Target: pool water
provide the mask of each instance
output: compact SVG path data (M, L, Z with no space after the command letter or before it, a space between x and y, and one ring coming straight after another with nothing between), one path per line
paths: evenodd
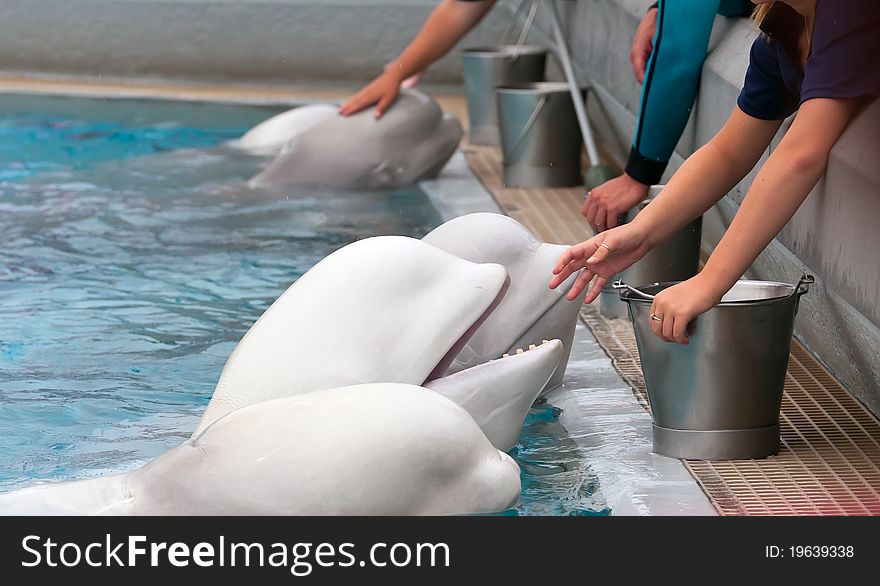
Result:
M249 190L244 183L266 162L220 146L280 109L265 107L177 102L0 96L0 435L0 491L11 490L41 481L78 478L135 468L188 438L206 405L227 356L255 319L297 278L327 254L358 239L383 233L422 237L442 220L418 187L388 192L294 191L282 195ZM523 468L523 497L513 514L601 514L605 512L593 478L557 422L552 406L536 405L514 454Z

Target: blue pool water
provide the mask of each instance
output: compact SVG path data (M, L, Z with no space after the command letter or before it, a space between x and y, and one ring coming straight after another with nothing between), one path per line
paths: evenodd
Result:
M0 413L0 490L12 490L39 481L77 478L136 467L188 438L207 403L226 358L248 327L289 284L328 253L359 238L380 234L399 234L420 237L441 222L436 210L418 188L380 193L306 191L279 195L251 191L243 184L265 161L216 147L279 110L265 107L138 101L4 96L0 100ZM513 514L601 514L605 511L592 477L557 422L553 407L537 405L514 452L523 469L523 497Z

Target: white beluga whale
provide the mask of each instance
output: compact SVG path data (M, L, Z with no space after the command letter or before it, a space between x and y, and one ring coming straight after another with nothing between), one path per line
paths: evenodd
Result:
M564 348L559 367L546 386L547 390L561 383L570 353L577 317L584 293L575 301L567 301L566 296L578 275L573 275L554 291L546 286L546 280L558 258L569 247L562 245L541 243L523 226L508 216L489 213L475 213L456 218L445 223L426 235L423 240L460 258L478 263L496 263L505 267L510 279L509 289L497 307L456 356L449 369L450 374L466 369L539 340L558 339L562 341Z
M381 236L362 240L335 251L309 270L284 292L251 327L231 354L195 434L228 413L257 402L334 387L375 382L394 382L420 385L443 374L461 348L501 300L509 282L504 268L496 264L478 264L466 261L416 239L396 236Z
M369 109L349 116L329 115L327 106L304 106L299 113L284 113L257 126L238 141L238 146L260 152L272 149L284 134L289 134L279 154L267 168L250 180L251 187L278 188L293 186L324 186L348 188L388 189L404 186L436 175L455 152L462 137L462 127L455 117L443 112L435 100L415 90L403 90L392 108L378 120Z
M494 448L464 409L437 393L415 386L383 383L330 389L254 404L228 414L191 439L133 472L81 481L32 487L0 496L0 514L195 515L438 515L497 512L513 506L520 492L519 466L506 454Z
M253 325L229 357L201 422L190 440L136 471L104 478L36 487L0 496L0 513L95 514L432 514L500 511L508 507L518 491L518 472L511 460L485 448L508 450L516 441L529 408L558 367L564 351L562 342L553 340L443 376L457 354L500 307L509 284L508 272L499 264L479 264L459 258L425 242L402 236L368 238L334 252L296 281ZM469 421L440 429L421 420L444 417L451 408ZM436 467L435 485L427 489L408 467ZM402 460L400 468L372 467L374 458ZM407 496L396 505L373 491ZM385 435L357 419L382 421ZM412 408L419 413L416 426L406 422ZM435 399L410 399L411 394L439 397Z

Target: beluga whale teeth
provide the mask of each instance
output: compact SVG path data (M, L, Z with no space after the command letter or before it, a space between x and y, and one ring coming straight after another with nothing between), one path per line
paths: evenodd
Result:
M456 372L487 361L540 339L560 339L565 349L559 367L547 384L547 390L561 383L571 348L578 313L585 291L577 300L569 301L565 298L577 276L573 275L555 290L548 289L546 283L557 260L567 246L541 243L524 227L513 219L504 215L488 213L477 213L459 217L445 223L426 235L423 240L461 258L478 263L489 262L503 265L510 276L511 284L508 292L497 308L465 346L451 365L449 372Z
M514 355L510 355L425 383L426 387L447 397L465 409L474 419L495 447L503 451L510 450L517 442L525 419L531 407L558 366L563 354L563 344L558 340L554 340L525 352L520 350Z

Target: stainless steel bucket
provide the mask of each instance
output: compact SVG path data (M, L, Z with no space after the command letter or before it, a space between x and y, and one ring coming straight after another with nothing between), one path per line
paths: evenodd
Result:
M548 49L534 46L501 45L497 46L465 49L463 55L464 84L470 124L469 139L471 143L481 145L500 145L497 106L495 92L496 87L509 84L540 81L544 79Z
M639 284L686 280L697 274L699 267L702 221L701 216L652 250L636 263L609 281L609 283L617 279L630 283ZM603 289L599 299L599 309L603 316L611 318L624 318L628 315L625 303L621 301L618 293L610 284ZM629 222L661 192L665 185L651 186L648 197L621 217L621 222Z
M582 184L581 164L582 140L569 87L566 83L552 82L534 82L500 86L496 89L503 159L503 179L505 186L528 187L562 187Z
M763 458L777 453L779 446L779 413L786 374L795 317L801 295L806 293L814 278L806 275L796 284L740 280L717 306L693 320L688 329L689 345L664 342L652 333L649 318L652 300L644 298L630 289L620 289L620 298L627 303L634 329L653 418L653 440L655 453L686 459L742 459ZM637 288L644 293L653 295L676 283L659 283Z

